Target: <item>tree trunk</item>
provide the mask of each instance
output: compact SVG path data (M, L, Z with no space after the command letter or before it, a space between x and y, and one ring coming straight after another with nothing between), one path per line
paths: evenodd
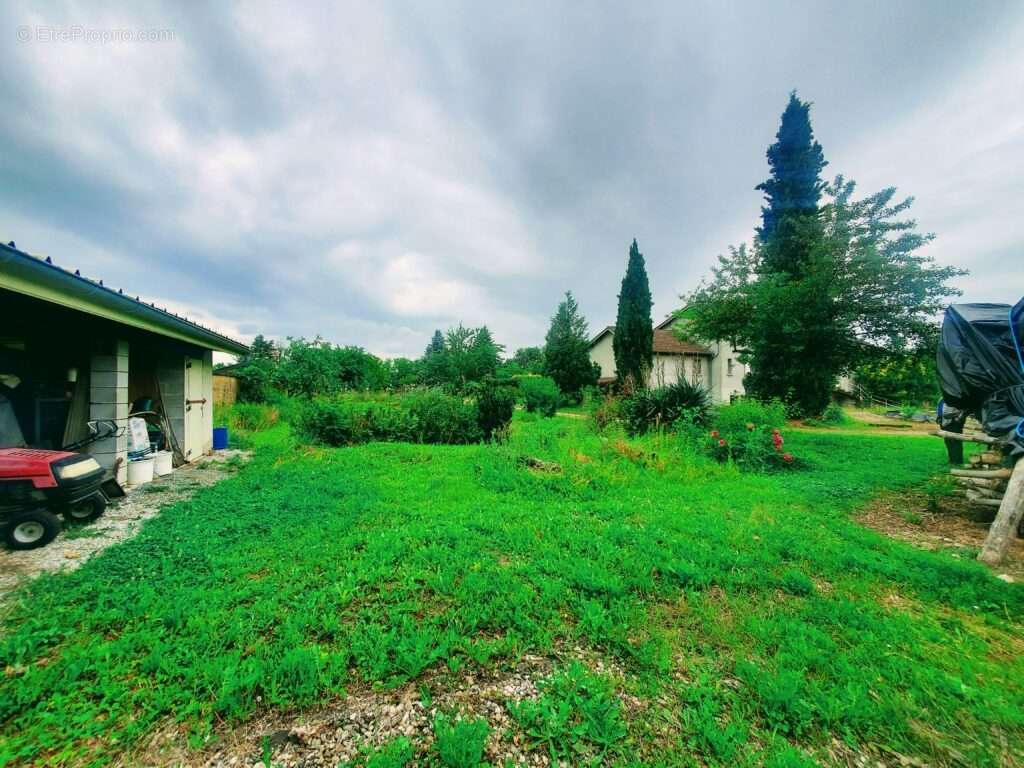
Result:
M1016 464L995 519L992 523L978 559L990 565L998 565L1004 558L1011 540L1015 536L1021 517L1024 512L1024 459L1020 459Z

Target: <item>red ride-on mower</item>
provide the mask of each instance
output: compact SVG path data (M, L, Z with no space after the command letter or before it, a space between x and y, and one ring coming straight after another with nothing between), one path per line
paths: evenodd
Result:
M0 535L11 549L23 550L41 547L53 540L62 528L60 513L71 523L89 522L101 516L106 509L108 498L125 495L115 480L105 478L105 470L94 458L65 450L57 451L26 448L6 397L0 394L0 445L9 447L0 447ZM100 439L117 434L118 428L115 422L89 422L90 436L84 440L66 447L73 450Z
M102 489L105 471L94 458L70 452L19 448L0 449L0 526L4 540L13 549L30 549L44 546L54 539L62 527L58 512L63 514L69 522L82 523L91 521L102 515L107 505L107 498Z

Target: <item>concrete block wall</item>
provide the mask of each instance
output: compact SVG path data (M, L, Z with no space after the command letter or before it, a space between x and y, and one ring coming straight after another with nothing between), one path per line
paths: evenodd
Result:
M120 340L111 343L96 351L90 358L89 403L89 420L115 420L120 427L127 427L130 404L128 399L129 342ZM121 459L116 475L119 482L125 482L127 477L127 433L107 438L88 445L87 450L104 467L111 470L117 465L117 459Z

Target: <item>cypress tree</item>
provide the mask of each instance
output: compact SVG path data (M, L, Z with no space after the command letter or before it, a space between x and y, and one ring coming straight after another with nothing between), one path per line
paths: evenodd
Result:
M810 103L801 101L793 91L782 115L775 142L766 151L771 176L755 188L765 193L766 205L762 207L762 225L756 231L763 250L765 271L797 276L808 267L809 259L822 234L817 217L819 200L825 185L821 178L821 172L827 164L820 144L815 140L810 119Z
M555 381L561 391L569 400L580 401L583 387L595 385L598 377L597 369L590 359L588 326L571 292L567 292L564 299L559 305L546 335L543 356L543 372Z
M433 354L442 353L445 351L445 340L441 330L437 329L434 334L424 353L425 358Z
M620 381L632 380L633 386L646 387L653 357L653 327L651 312L653 304L643 256L639 251L637 242L634 238L630 250L627 268L618 298L618 308L613 341L613 348L617 375Z

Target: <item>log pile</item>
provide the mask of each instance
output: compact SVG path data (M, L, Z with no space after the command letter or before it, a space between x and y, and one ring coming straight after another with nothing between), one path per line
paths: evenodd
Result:
M1021 535L1020 529L1024 524L1024 460L1013 461L1004 451L1005 442L980 432L971 431L960 434L938 430L933 433L945 440L980 443L986 446L985 451L971 456L969 466L951 469L951 474L960 486L960 490L970 502L981 507L994 508L996 512L978 559L993 565L1002 562L1014 533Z
M979 506L998 508L1005 493L1012 471L1004 465L1004 457L1001 450L990 449L970 456L969 464L964 468L956 468L950 471L959 487L958 491L969 501Z

